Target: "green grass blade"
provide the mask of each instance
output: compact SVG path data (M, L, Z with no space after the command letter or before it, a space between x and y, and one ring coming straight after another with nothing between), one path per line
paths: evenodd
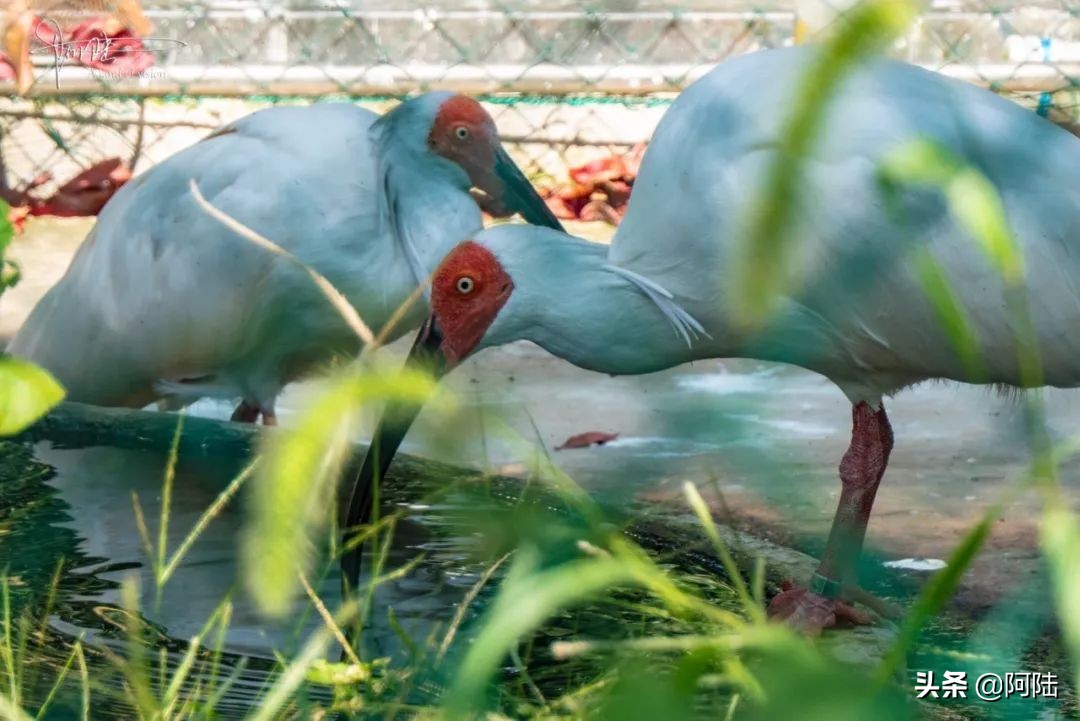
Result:
M924 292L932 305L945 332L965 369L968 381L978 383L987 377L985 367L982 361L978 340L967 313L954 292L944 270L930 252L925 247L917 250L913 258L913 266Z
M299 415L294 427L269 435L258 471L252 484L250 509L242 537L242 557L245 582L262 613L274 617L281 617L288 612L299 589L298 574L308 575L313 553L314 537L326 524L334 504L327 504L327 499L335 497L335 486L352 443L358 409L370 402L391 400L410 403L423 403L434 393L435 383L428 375L415 372L385 373L365 368L351 367L330 380Z
M251 476L259 463L257 459L247 465L228 485L215 499L211 505L202 513L190 531L185 537L161 572L159 584L163 586L172 576L192 546L210 524L223 510Z
M1041 541L1050 566L1053 598L1066 648L1073 660L1074 688L1080 688L1080 652L1080 527L1074 514L1061 505L1049 505L1045 511L1041 526Z
M166 718L171 717L173 709L180 698L180 694L187 679L198 657L201 646L201 640L199 636L195 636L190 640L188 647L177 668L174 672L167 687L162 703L163 709L162 715Z
M162 574L166 564L167 542L168 529L171 511L172 496L179 450L179 444L182 434L184 422L184 415L181 411L177 416L177 422L167 458L163 482L161 508L159 523L157 551L155 556L153 569L156 584L159 591L163 583Z
M927 621L933 617L951 598L963 575L982 547L994 523L1002 511L1002 504L996 504L987 509L978 523L967 533L948 558L946 567L932 576L909 611L894 642L878 670L878 678L881 683L887 682L902 665L907 652Z
M686 481L683 487L684 495L693 512L698 519L721 561L738 595L747 614L752 618L759 620L764 620L764 608L756 602L726 544L720 536L708 507L697 488L692 482Z
M767 173L765 185L746 220L746 230L736 248L735 262L728 283L737 320L748 328L754 328L766 321L782 291L797 285L792 228L799 204L803 164L824 123L829 101L847 75L860 61L882 50L910 25L917 12L917 3L900 0L866 0L847 12L839 23L839 32L822 46L806 70L792 103L792 111L780 136L780 146Z
M7 695L0 693L0 719L15 721L33 721L31 717L14 701Z
M535 571L538 560L535 549L520 549L510 572L490 610L486 620L464 659L454 682L445 699L445 707L451 717L460 718L469 717L483 706L485 690L500 664L522 637L536 629L556 611L614 586L634 582L634 575L628 565L613 557L601 556L572 561L552 569Z
M325 627L321 627L308 640L297 656L289 662L262 698L259 709L250 717L250 721L269 721L280 717L279 713L304 681L310 668L324 658L334 635ZM356 614L357 606L355 602L347 602L335 615L335 620L338 626L346 626Z
M82 640L76 642L75 647L80 675L81 697L82 721L88 721L90 712L90 704L91 698L89 673L83 649Z

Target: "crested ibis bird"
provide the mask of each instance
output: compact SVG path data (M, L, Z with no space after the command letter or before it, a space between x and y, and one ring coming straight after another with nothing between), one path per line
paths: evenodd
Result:
M882 398L928 378L1023 386L1018 348L1005 298L1005 282L938 192L904 187L888 200L879 173L883 161L916 139L929 139L979 171L997 187L1021 250L1045 384L1080 386L1080 348L1074 338L1080 315L1080 140L1031 112L986 91L898 61L875 58L847 75L829 104L818 141L804 158L791 228L799 280L784 287L767 322L749 330L730 291L741 235L779 151L789 106L818 50L808 47L754 53L725 62L687 89L665 114L648 149L625 218L609 248L540 227L498 226L477 234L452 249L433 276L430 316L411 355L443 371L482 349L525 339L582 368L614 375L649 373L698 359L743 357L798 365L829 378L852 403L851 443L839 464L842 493L819 567L807 586L788 589L771 601L771 612L809 630L821 630L842 616L868 618L842 601L843 588L856 585L855 571L875 496L893 446L893 435ZM985 367L981 378L972 378L908 261L915 246L935 259L967 314ZM380 460L365 459L353 496L361 496L376 474L383 475L417 408L392 414L377 433ZM355 503L348 524L360 522L365 503Z
M121 189L108 203L62 279L39 302L7 350L48 368L66 388L69 399L100 405L141 406L158 399L180 404L205 396L242 398L233 420L275 422L275 400L283 386L335 354L356 352L359 341L298 266L241 238L198 206L188 184L193 180L212 205L267 238L331 281L376 334L457 241L483 227L480 201L556 229L562 227L502 147L493 120L476 100L446 92L432 92L404 102L383 117L347 103L270 108L242 118L159 164ZM390 339L420 324L427 310L414 307L389 335Z

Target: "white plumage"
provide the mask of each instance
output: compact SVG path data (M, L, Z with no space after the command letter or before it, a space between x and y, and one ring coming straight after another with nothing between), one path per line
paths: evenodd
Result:
M786 290L781 312L766 334L742 338L731 321L730 292L734 250L777 150L781 128L813 49L794 49L753 54L726 62L681 95L664 118L648 148L628 211L605 258L584 244L537 228L493 228L475 237L490 247L514 280L515 291L481 344L494 345L523 334L514 313L531 318L527 336L579 365L616 374L667 367L696 358L746 356L801 365L831 378L855 401L878 402L883 395L925 378L969 379L908 261L914 248L925 243L946 272L970 317L990 383L1020 383L1018 357L1000 276L935 191L905 192L899 217L889 210L877 176L883 159L917 139L930 139L986 175L1002 196L1012 229L1023 249L1046 381L1057 386L1080 384L1080 315L1080 140L1030 112L988 92L903 63L879 59L856 70L830 104L822 136L805 165L794 228L800 282ZM669 322L670 312L630 298L619 280L583 281L603 275L603 266L613 265L661 287L708 332L687 347L683 333Z
M436 344L451 361L478 349L527 338L580 367L617 375L652 372L696 359L739 356L796 364L829 377L852 400L852 441L840 465L842 488L836 517L819 568L808 588L794 588L776 597L769 610L811 630L829 626L842 616L865 621L866 616L840 602L844 587L857 583L855 570L872 504L894 442L882 397L926 378L973 380L910 263L915 249L926 249L939 264L969 319L985 374L978 381L1022 386L1018 343L1001 276L935 189L902 188L899 196L886 194L878 176L884 160L916 141L931 141L984 175L996 187L1023 255L1027 292L1046 384L1080 386L1080 165L1080 140L1051 123L989 92L899 62L878 59L854 69L829 104L823 131L802 168L793 225L796 278L786 276L777 311L763 328L748 333L729 292L739 268L736 253L782 143L784 124L817 50L802 48L758 53L726 62L684 92L665 115L646 153L627 213L609 250L551 230L507 226L488 229L451 252L436 271L425 353ZM468 298L454 293L463 274L472 277ZM384 434L393 447L404 431L395 426Z
M236 121L136 178L108 203L62 279L39 303L8 349L49 369L66 388L70 399L94 404L140 406L163 396L185 403L202 396L241 397L248 406L272 418L275 398L285 384L336 355L357 352L358 340L298 267L246 241L200 209L188 187L192 179L211 204L271 240L323 275L344 294L376 333L456 242L483 227L480 209L470 193L470 173L429 149L433 123L447 99L473 103L448 93L432 93L407 102L383 118L347 103L266 109ZM421 303L392 331L391 339L416 326L426 310ZM476 105L472 112L487 123L491 120ZM506 158L497 147L490 159Z

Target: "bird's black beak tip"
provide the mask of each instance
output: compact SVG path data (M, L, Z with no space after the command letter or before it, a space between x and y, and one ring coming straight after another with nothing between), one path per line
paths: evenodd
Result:
M505 151L500 149L496 157L495 166L496 173L503 186L504 204L520 214L524 220L530 224L546 227L565 232L561 223L531 183Z
M360 469L355 477L350 497L342 517L341 525L347 545L360 526L370 521L376 483L385 478L394 457L409 429L422 408L420 404L400 404L390 403L384 410ZM436 317L432 314L421 329L406 361L406 366L426 371L437 380L448 371L451 366L442 350L442 335ZM359 574L361 549L357 547L342 556L343 585L346 590L357 587Z

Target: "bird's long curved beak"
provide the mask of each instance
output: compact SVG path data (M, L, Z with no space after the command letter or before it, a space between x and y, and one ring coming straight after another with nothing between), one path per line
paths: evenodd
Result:
M342 528L344 532L344 548L348 549L360 526L369 522L375 495L375 484L382 481L403 439L422 408L421 404L390 403L385 408L360 469L355 478L348 505L342 519ZM436 381L453 367L441 350L442 335L434 316L430 316L418 335L406 361L406 367L429 373ZM341 556L343 593L348 594L358 586L362 547L358 545Z
M516 211L530 224L548 227L560 231L565 231L558 219L537 192L532 184L501 146L495 150L494 171L502 185L502 202L509 209Z

